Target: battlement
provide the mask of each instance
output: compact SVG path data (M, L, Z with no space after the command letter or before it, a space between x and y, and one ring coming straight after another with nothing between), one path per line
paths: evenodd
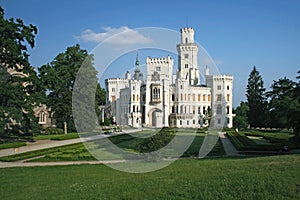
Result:
M124 78L107 78L109 79L105 79L105 83L108 84L108 83L111 84L124 83L128 83L128 79Z
M181 33L194 33L194 29L192 28L191 28L185 27L187 28L182 28L180 29Z
M152 58L148 56L146 60L147 65L160 65L173 63L173 58L172 60L171 56L164 57L160 58Z
M231 75L208 75L207 74L206 79L214 79L215 81L219 80L223 80L232 81L233 80L233 76Z

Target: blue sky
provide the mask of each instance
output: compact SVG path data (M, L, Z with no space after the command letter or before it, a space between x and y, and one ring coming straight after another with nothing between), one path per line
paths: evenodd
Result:
M0 0L0 5L5 9L5 17L22 18L26 24L32 23L37 26L39 31L36 40L36 47L30 51L30 61L33 66L38 67L52 61L57 54L64 51L69 46L79 43L82 47L90 51L98 44L102 37L127 28L131 29L143 27L162 27L178 31L187 25L195 29L195 38L206 50L215 61L222 74L232 74L234 78L234 106L238 105L241 100L245 100L245 90L248 76L254 64L260 72L265 82L267 90L274 80L286 76L295 80L296 73L300 68L300 0L284 0L257 1L253 0L233 1L199 1L195 0L177 1L159 1L155 0L149 1L116 1L112 0L90 1L53 0L49 1L31 0L22 1L18 0ZM87 33L92 34L97 37L94 41L86 41L83 36ZM130 59L126 65L135 64ZM146 60L141 60L142 64Z

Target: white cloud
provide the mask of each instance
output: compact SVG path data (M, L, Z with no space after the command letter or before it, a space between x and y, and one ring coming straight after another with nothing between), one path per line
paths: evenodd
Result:
M106 27L102 28L103 32L101 32L97 33L90 29L88 29L82 32L81 35L76 37L79 40L85 42L94 42L98 43L100 42L104 42L117 45L121 45L140 44L145 44L153 42L150 38L146 37L137 31L138 30L131 29L126 26L123 26L118 28Z

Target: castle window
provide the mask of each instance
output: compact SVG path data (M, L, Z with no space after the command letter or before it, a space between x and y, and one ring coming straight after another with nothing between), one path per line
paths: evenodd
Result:
M201 100L201 96L202 95L198 94L198 102L202 101Z
M133 112L135 112L135 106L133 106Z
M212 96L208 95L208 101L211 101L211 97Z
M188 68L188 64L185 64L185 68Z
M189 55L190 54L184 54L184 58L187 59L188 59Z
M156 67L156 71L161 71L161 68L160 67Z
M172 94L172 101L175 101L175 94Z
M115 92L115 88L112 88L112 92Z
M182 125L182 120L180 120L180 125Z
M132 89L135 90L135 86L134 85Z
M195 94L193 94L193 100L195 103Z
M172 113L175 113L175 108L176 107L172 106Z
M153 99L160 99L160 89L156 88L154 88L153 93Z
M193 106L192 109L192 113L195 114L195 106Z
M217 90L221 90L221 85L218 85L217 88Z
M217 108L217 114L222 114L222 109L221 105L218 105Z
M221 119L216 120L218 121L218 124L221 124Z
M227 85L227 89L228 91L230 87L228 86L230 85Z
M198 110L198 114L201 114L201 107L199 105Z
M195 120L193 120L193 124L195 124Z
M39 115L39 122L42 123L46 123L46 114L44 112L40 112Z
M189 120L187 120L187 125L189 125Z
M230 101L230 96L231 95L227 94L227 101Z
M205 115L206 111L205 105L203 108L203 115Z
M133 93L132 97L132 101L135 101L135 95Z
M181 97L180 100L183 101L183 94L181 94L180 97Z
M231 107L227 106L226 109L226 113L229 114L230 110L229 108Z
M136 101L139 101L139 95L136 95Z
M203 95L203 101L206 101L206 95Z
M188 44L188 38L186 36L185 41L185 43Z
M190 101L190 94L188 94L188 101Z
M221 94L217 94L217 101L221 101Z
M116 101L115 100L115 96L111 96L112 102Z
M227 118L227 124L230 124L230 118Z

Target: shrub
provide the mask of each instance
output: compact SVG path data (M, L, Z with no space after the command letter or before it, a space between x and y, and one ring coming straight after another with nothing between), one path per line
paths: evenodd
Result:
M47 128L46 128L44 132L43 133L43 134L48 135L60 134L64 134L64 131L62 129L54 127L49 127Z
M163 128L160 132L153 136L149 138L146 138L139 143L137 147L140 152L145 153L152 152L160 149L170 142L173 138L175 135L175 131L176 130L172 129Z

